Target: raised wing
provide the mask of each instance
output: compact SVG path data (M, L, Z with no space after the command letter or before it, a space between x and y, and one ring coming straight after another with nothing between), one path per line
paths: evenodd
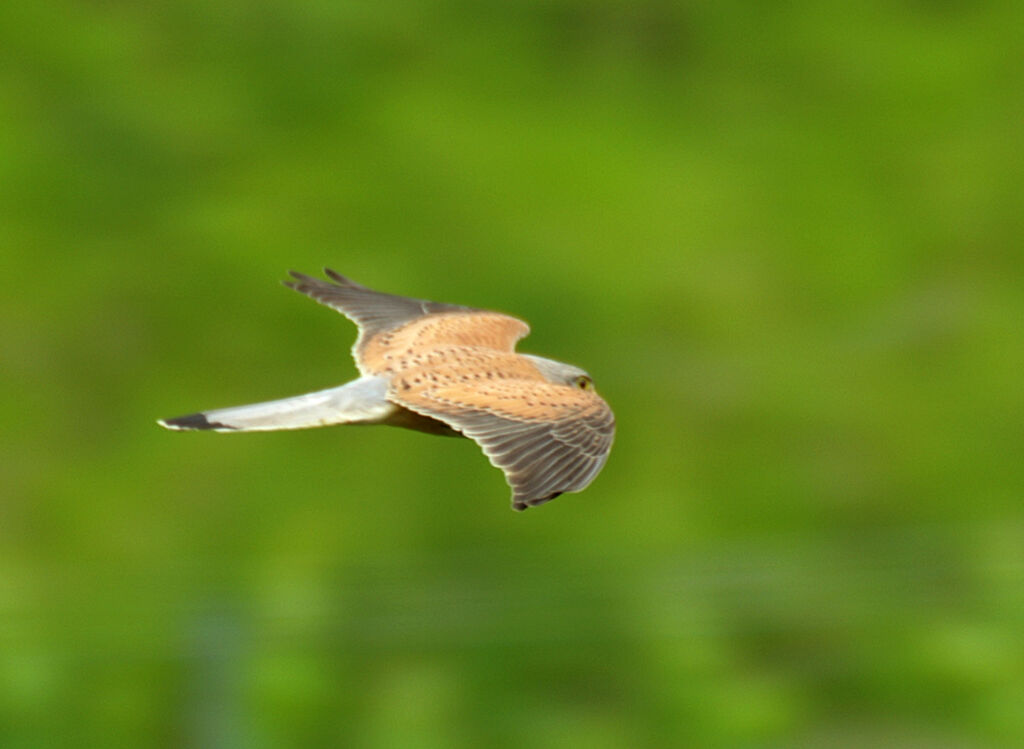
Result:
M415 366L423 361L429 350L447 346L477 346L505 351L513 350L515 343L530 331L525 322L502 314L460 306L387 294L369 289L329 269L324 270L334 283L291 271L295 281L285 281L285 285L310 297L340 312L357 324L360 333L352 352L362 374L390 373L401 367Z
M399 296L376 291L359 284L329 268L325 268L324 272L333 282L319 279L294 271L289 271L295 281L284 281L284 285L311 297L315 300L340 312L357 324L365 335L370 336L378 332L396 327L422 316L442 312L470 312L472 308Z
M512 354L494 354L486 367L476 369L438 366L411 369L394 376L387 397L409 409L441 421L477 442L494 466L502 469L513 491L512 504L517 511L546 502L563 493L581 491L596 477L606 460L614 438L615 421L609 406L592 391L551 383L522 369L530 363ZM511 377L495 377L494 372L512 372Z

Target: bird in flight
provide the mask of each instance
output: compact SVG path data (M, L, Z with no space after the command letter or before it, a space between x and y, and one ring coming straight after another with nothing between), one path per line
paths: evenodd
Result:
M537 356L514 352L516 342L528 334L529 326L521 320L495 312L392 295L371 290L327 268L328 282L293 271L285 285L347 316L360 330L352 351L360 377L341 386L269 402L195 413L157 422L168 429L231 432L284 430L343 424L385 424L441 435L468 437L476 442L494 465L502 470L512 490L512 508L518 511L547 502L565 492L583 491L603 468L612 444L616 421L607 403L595 392L591 375L574 366Z

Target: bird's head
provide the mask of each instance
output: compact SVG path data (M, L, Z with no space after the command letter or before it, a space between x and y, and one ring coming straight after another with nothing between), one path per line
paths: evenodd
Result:
M521 354L532 362L546 379L553 384L564 385L584 390L590 390L594 389L592 377L584 370L576 366L534 355Z

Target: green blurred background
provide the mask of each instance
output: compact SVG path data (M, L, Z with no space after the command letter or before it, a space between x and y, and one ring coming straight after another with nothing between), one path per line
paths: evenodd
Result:
M1024 137L1024 66L1020 2L519 2L33 2L0 8L0 245L8 288L0 298L0 745L6 748L73 747L1018 747L1024 745L1024 335ZM619 434L607 468L588 490L519 515L509 511L507 486L472 444L382 428L228 436L163 432L155 418L315 390L351 378L354 328L341 317L277 285L288 267L314 273L324 264L382 290L512 312L534 326L521 349L586 366L618 414Z

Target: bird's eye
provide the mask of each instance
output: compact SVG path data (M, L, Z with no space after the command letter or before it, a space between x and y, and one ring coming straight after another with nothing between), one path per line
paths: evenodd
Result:
M584 375L580 375L575 378L574 382L575 386L582 390L589 390L593 388L593 383L590 377Z

